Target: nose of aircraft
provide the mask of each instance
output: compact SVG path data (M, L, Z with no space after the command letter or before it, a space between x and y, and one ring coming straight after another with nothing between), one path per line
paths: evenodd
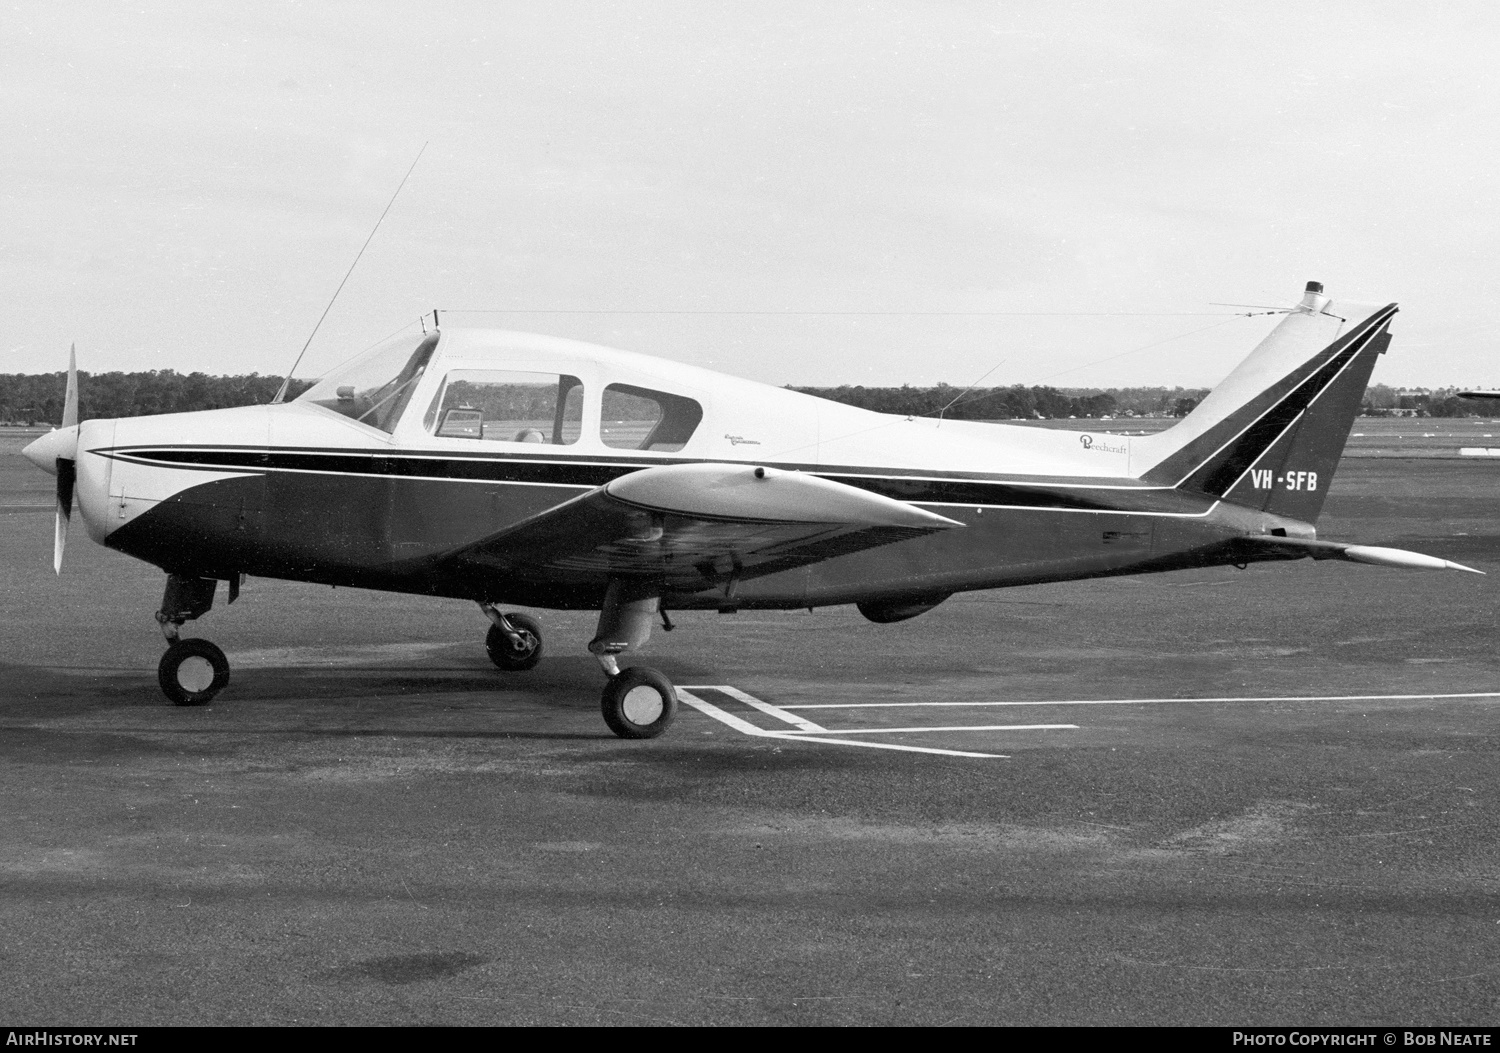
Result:
M67 428L55 429L39 437L22 450L23 455L39 468L50 474L56 474L58 458L75 458L79 429L77 425Z

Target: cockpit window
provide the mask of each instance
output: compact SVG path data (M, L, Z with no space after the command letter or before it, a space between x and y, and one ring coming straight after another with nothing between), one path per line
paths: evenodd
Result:
M574 376L525 371L486 370L457 370L449 372L423 419L428 430L438 437L567 445L577 441L582 431L583 382Z
M389 433L393 431L408 403L437 345L439 335L435 333L422 337L404 335L387 341L332 372L299 397L296 401L313 403Z
M686 397L624 384L611 384L604 389L600 439L611 448L676 452L683 448L703 418L699 402Z

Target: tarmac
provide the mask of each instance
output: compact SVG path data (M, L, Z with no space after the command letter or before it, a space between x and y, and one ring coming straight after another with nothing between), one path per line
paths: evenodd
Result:
M1413 548L1491 571L1491 577L1305 562L1039 586L956 597L915 621L877 627L846 608L791 613L683 614L641 654L695 699L661 740L615 740L599 717L600 672L585 650L595 616L541 611L548 655L532 673L500 674L483 654L484 617L466 604L251 579L238 600L188 627L227 650L232 683L209 707L174 708L157 689L159 571L93 545L75 523L62 576L51 574L51 479L0 448L0 973L0 1024L22 1026L202 1024L954 1024L1487 1025L1498 1017L1500 928L1500 671L1496 653L1500 463L1388 452L1345 459L1331 490L1320 536Z

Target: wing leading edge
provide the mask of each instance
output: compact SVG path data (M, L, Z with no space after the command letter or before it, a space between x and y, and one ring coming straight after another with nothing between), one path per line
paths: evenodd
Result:
M450 571L563 587L604 585L616 578L644 579L658 584L666 592L697 592L964 525L906 503L813 475L740 465L710 463L669 465L631 473L455 552L444 561Z

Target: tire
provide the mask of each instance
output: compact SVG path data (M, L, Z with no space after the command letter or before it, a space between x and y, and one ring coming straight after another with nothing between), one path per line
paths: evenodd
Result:
M540 662L543 652L542 633L540 623L529 615L518 613L506 613L505 617L523 639L523 646L517 647L499 626L492 625L486 637L486 648L493 663L500 669L506 671L522 671L531 669Z
M629 739L645 739L657 737L666 731L676 714L678 703L675 689L667 677L653 669L642 667L629 667L610 679L603 691L601 706L605 722L618 737Z
M230 666L222 650L209 641L201 639L181 639L169 646L158 666L159 683L164 694L175 704L181 706L196 706L208 703L229 683Z

